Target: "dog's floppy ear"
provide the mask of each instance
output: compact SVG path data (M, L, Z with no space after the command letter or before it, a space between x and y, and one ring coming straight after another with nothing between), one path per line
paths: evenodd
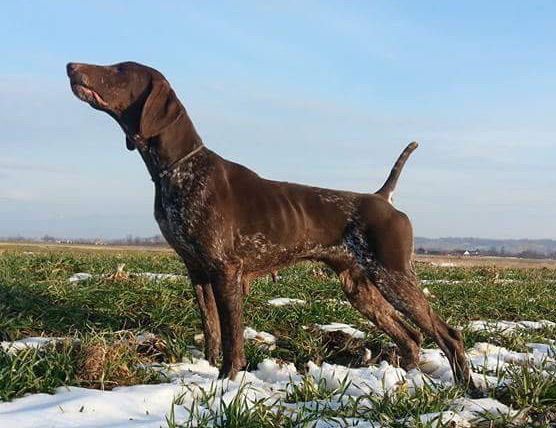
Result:
M165 128L172 124L180 115L182 108L174 92L167 81L163 79L155 79L152 83L152 87L143 107L140 122L140 136L145 139L151 138L159 134ZM126 141L129 149L129 141Z

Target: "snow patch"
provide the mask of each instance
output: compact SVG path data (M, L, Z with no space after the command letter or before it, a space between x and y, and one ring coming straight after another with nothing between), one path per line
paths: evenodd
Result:
M497 332L503 334L510 334L520 330L538 330L546 328L556 328L556 323L547 320L535 321L520 321L516 322L510 321L499 321L477 320L469 322L468 329L472 332L480 332L484 331L491 332Z
M316 326L323 331L328 332L335 332L339 331L353 337L357 339L364 339L366 335L363 331L357 329L352 326L347 324L334 322L335 323L325 324L324 325L318 324Z
M305 300L290 298L276 298L269 300L267 303L273 306L279 306L277 307L295 304L305 304L306 302Z
M556 341L551 340L549 344L539 343L530 343L526 345L532 350L533 354L537 353L545 356L549 358L556 358Z
M230 404L241 392L243 404L248 411L258 400L277 405L294 414L301 409L341 408L348 400L368 394L384 395L409 386L411 392L429 382L440 383L450 365L438 350L425 350L423 355L430 371L441 377L429 376L418 370L404 371L385 362L371 367L354 368L324 363L320 366L310 362L307 367L309 376L327 389L336 393L330 400L319 400L287 404L283 401L292 385L298 385L304 380L293 365L268 359L259 364L257 370L250 372L240 372L235 381L217 379L218 369L202 359L184 363L152 366L155 370L164 373L169 382L156 385L140 385L116 388L110 392L74 387L58 388L54 395L34 394L5 403L0 403L0 426L16 426L20 428L54 426L61 428L78 427L91 428L100 426L156 428L166 425L166 419L172 411L177 424L209 414L220 413L224 404ZM440 427L449 422L455 427L467 427L486 413L502 418L516 416L516 411L492 399L471 400L465 397L453 401L444 412L419 416L421 421ZM331 418L314 421L313 427L347 427L352 426L379 428L380 424L356 418ZM492 351L486 347L483 352Z
M56 337L30 337L12 342L6 341L0 342L0 348L9 354L15 354L20 351L28 349L39 349L51 344L58 342L64 339Z
M452 410L457 412L463 418L468 421L473 422L484 420L483 416L488 415L493 418L501 419L506 418L512 418L517 416L518 411L514 410L500 402L491 398L474 399L466 398L458 398L452 402L451 407Z
M145 278L152 281L160 281L169 280L176 281L184 278L183 275L172 274L164 273L160 273L145 272L141 273L133 273L129 275L134 276Z
M170 280L174 281L184 279L184 276L182 275L163 273L141 272L137 273L127 272L125 273L131 277L135 277L144 278L153 281L159 281ZM71 283L81 282L95 278L104 278L109 275L95 275L88 273L83 272L74 274L67 280Z
M465 419L457 413L449 410L444 412L430 413L424 414L419 417L419 421L424 425L433 428L447 427L458 428L468 428L472 425Z
M434 388L453 384L453 377L448 360L439 349L423 349L421 355L420 368L407 371L384 362L368 367L354 368L324 363L320 366L312 362L307 363L307 377L334 394L330 399L285 404L284 399L294 386L302 387L302 383L307 381L292 364L266 359L252 372L240 372L235 381L217 379L218 370L202 358L176 364L158 364L150 367L166 376L167 383L116 388L110 392L74 387L59 387L54 394L32 394L0 405L0 426L16 426L20 428L55 426L59 428L80 427L91 428L100 426L153 428L166 425L166 419L172 413L177 424L193 419L197 420L207 415L221 412L223 404L229 404L241 393L242 403L247 411L260 399L294 414L302 409L339 409L348 401L368 394L381 396L400 390L413 393L426 385ZM556 356L554 342L528 344L530 353L516 352L487 343L478 343L467 351L468 359L475 370L481 370L483 374L473 373L473 380L482 388L496 386L501 380L488 374L514 364L540 365ZM443 412L419 415L420 422L432 426L445 426L466 427L473 426L486 414L501 420L518 416L519 412L493 399L457 398ZM380 424L357 418L325 418L314 421L312 426L324 428L352 426L378 428ZM61 338L32 337L13 342L0 342L1 349L11 353L21 349L40 348ZM247 327L244 333L245 339L257 341L266 346L275 346L276 339L273 335ZM334 323L318 326L326 331L341 331L361 339L364 333L346 324ZM514 329L545 327L554 324L547 321L537 323L524 321L515 324ZM154 337L151 333L137 335L137 341L148 341Z
M423 285L442 284L447 285L451 285L460 284L464 281L458 280L438 279L423 279L419 282Z
M276 337L269 333L262 331L259 332L254 329L250 327L246 327L244 331L244 338L247 340L252 340L260 344L266 346L270 350L275 349Z
M333 391L345 388L345 395L357 397L368 394L379 395L383 395L387 392L393 391L406 382L406 373L404 369L393 367L384 360L380 365L360 368L349 368L339 365L323 363L321 367L312 362L307 364L308 372L318 383L323 382L327 390Z
M298 382L301 380L301 376L297 374L297 369L293 363L279 363L275 360L271 359L265 359L264 361L258 364L257 370L253 372L253 375L265 382L272 383L281 383Z
M76 273L74 274L67 280L71 283L79 282L88 280L94 277L93 276L93 275L89 273Z

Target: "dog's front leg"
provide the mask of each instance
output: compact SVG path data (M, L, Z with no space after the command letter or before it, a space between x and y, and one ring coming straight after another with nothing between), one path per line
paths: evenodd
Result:
M201 316L204 336L204 343L205 357L211 365L216 365L220 353L221 341L220 320L219 320L217 307L211 283L195 283L194 288Z
M234 266L226 266L224 270L216 274L213 282L213 289L220 320L222 341L223 363L218 377L234 379L238 371L244 368L246 364L246 360L244 350L243 305L243 294L241 278L241 268Z

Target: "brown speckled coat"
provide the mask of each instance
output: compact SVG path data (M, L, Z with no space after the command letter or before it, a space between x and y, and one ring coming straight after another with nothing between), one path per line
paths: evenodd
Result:
M314 260L326 263L339 275L345 294L354 307L391 337L399 347L404 368L413 368L418 364L421 336L413 324L432 337L450 360L456 379L463 383L470 382L461 334L449 326L433 311L418 285L412 266L413 238L410 220L392 205L391 196L405 161L417 145L413 143L403 151L383 187L373 195L326 189L264 179L245 167L222 158L204 146L184 108L164 77L154 69L135 63L127 63L105 66L69 63L68 72L74 93L95 108L107 112L119 123L126 135L127 148L139 150L155 184L155 217L165 238L183 260L190 274L201 313L205 337L206 355L211 363L216 363L220 349L224 352L221 376L233 377L245 364L242 312L243 297L253 279L302 260Z

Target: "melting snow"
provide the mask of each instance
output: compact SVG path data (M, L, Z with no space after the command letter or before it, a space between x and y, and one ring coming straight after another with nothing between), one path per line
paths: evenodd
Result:
M247 340L253 340L261 344L265 345L271 350L275 348L276 337L269 333L263 331L259 332L254 329L250 327L246 327L244 331L244 338Z
M468 357L473 367L482 368L493 372L505 367L508 364L514 364L523 365L527 364L540 365L546 361L550 361L550 349L548 347L531 346L532 351L528 353L523 353L511 351L505 348L486 343L476 343L474 347L468 352Z
M146 272L142 273L133 273L130 275L134 276L143 277L150 280L155 281L171 280L175 281L184 278L183 275L172 274L162 273L157 273Z
M275 299L270 299L268 302L269 305L275 306L298 305L303 305L306 303L305 300L297 299L291 299L287 297L279 297Z
M163 273L141 272L139 273L126 273L132 277L140 277L145 278L152 281L175 280L179 280L185 277L182 275ZM97 277L101 278L107 275L95 275L88 273L75 273L67 280L71 283L79 282L88 280Z
M346 386L346 394L352 396L360 396L370 394L384 395L384 393L394 390L400 385L405 382L406 373L403 369L394 367L383 361L380 365L360 368L348 368L344 366L324 363L320 367L310 361L307 366L308 372L317 382L324 382L327 389L334 390Z
M165 424L167 415L173 410L177 422L189 420L191 416L206 414L209 410L218 411L223 403L229 404L241 390L248 408L258 400L267 400L271 403L284 398L289 385L298 383L303 379L293 364L280 364L273 360L264 360L254 372L240 372L236 381L218 380L218 369L212 366L205 360L196 360L192 362L158 366L158 370L163 371L171 382L154 385L140 385L116 388L110 392L74 387L59 387L54 395L34 394L0 405L0 426L18 426L18 428L51 426L62 427L158 427ZM318 382L323 382L326 389L333 391L344 386L345 391L342 397L335 396L329 401L317 401L282 405L293 412L300 408L338 408L350 397L357 397L367 394L383 394L408 384L414 379L423 378L423 374L415 370L407 373L384 362L376 366L354 369L325 363L320 367L313 363L308 363L308 373ZM515 411L492 399L473 400L462 398L454 401L444 413L421 415L421 420L444 422L453 420L462 427L485 412L495 415L514 415ZM314 426L323 427L348 426L379 427L379 424L352 418L337 424L332 420L318 420ZM196 401L202 392L216 391L216 396L208 402ZM171 405L178 396L180 404Z
M305 301L300 299L286 298L276 298L269 300L268 303L273 306L283 306L295 304L303 304L307 303Z
M460 415L450 410L442 412L436 413L430 413L424 414L419 417L420 422L424 425L436 428L444 427L448 427L463 428L471 427L470 423Z
M531 349L533 353L540 353L552 358L556 358L556 342L553 340L549 340L550 344L538 343L530 343L526 345Z
M358 339L365 339L365 333L347 324L334 322L334 323L327 324L323 325L317 324L318 328L326 332L334 332L339 331Z
M496 331L501 333L508 334L515 332L517 330L539 330L545 328L552 328L556 327L556 323L547 320L535 321L521 321L517 322L509 321L490 321L479 320L475 321L471 321L468 325L468 329L473 332L478 332L485 331L489 332Z
M454 284L460 284L464 281L458 280L438 279L423 279L419 281L422 285L441 284L449 285Z
M288 411L294 413L302 408L308 409L323 408L337 409L351 399L367 394L381 395L405 388L411 393L425 385L438 386L453 384L453 378L448 361L439 349L424 349L422 353L420 369L407 372L385 362L368 367L354 368L324 363L320 366L309 361L306 374L332 393L345 389L342 394L333 395L332 399L298 403L283 403L286 394L294 385L303 381L303 377L291 363L287 364L268 359L259 364L256 371L239 373L236 381L218 380L218 369L202 359L186 363L153 366L153 368L164 373L170 382L154 385L140 385L116 388L110 392L74 387L57 388L55 395L33 394L0 405L0 426L34 427L55 426L59 428L70 427L158 427L166 424L166 418L172 411L177 423L201 417L209 412L219 412L223 404L229 404L241 391L248 409L258 400L266 400L270 404L278 402ZM458 427L469 427L487 413L495 417L514 417L518 412L493 399L457 398L443 412L419 415L420 422L440 427L448 424ZM501 365L531 363L537 365L555 356L553 344L529 343L530 353L520 353L486 343L478 343L468 351L468 358L475 369L494 371ZM380 424L356 418L340 419L335 418L316 420L313 426L324 428L356 426L378 428ZM40 337L11 342L0 342L5 351L43 346L57 339ZM273 346L276 339L269 333L257 331L248 327L245 331L245 338ZM334 323L323 327L327 331L359 332L347 324ZM475 382L482 380L484 386L495 386L498 378L474 373ZM207 402L198 400L205 393L216 392L216 396ZM520 328L536 328L536 324L519 322ZM179 396L179 404L172 404Z
M443 427L448 426L452 427L465 428L473 426L478 422L484 421L486 415L490 419L497 419L501 420L515 418L519 412L491 398L476 399L464 398L458 398L449 405L450 409L446 411L437 413L432 413L421 415L419 419L424 424L429 423L433 427Z
M85 281L90 279L94 276L92 274L88 273L76 273L70 277L69 280L70 283Z
M7 341L0 342L0 348L4 351L10 354L14 354L22 350L28 349L32 348L37 349L44 347L49 344L52 344L62 339L61 338L41 337L31 337L11 342Z
M487 414L492 417L512 418L516 416L518 412L503 404L498 401L491 398L474 399L466 398L457 398L451 405L452 410L457 411L461 417L469 421L476 421L481 420L483 415Z

